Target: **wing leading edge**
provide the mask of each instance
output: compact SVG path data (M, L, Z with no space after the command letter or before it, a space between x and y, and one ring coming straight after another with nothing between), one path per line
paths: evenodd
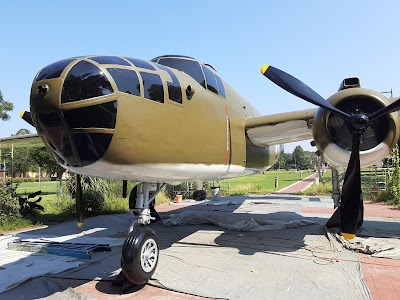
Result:
M313 138L311 128L314 116L317 109L306 110L298 111L268 115L245 119L245 130L249 138L255 145L263 147L270 145L289 143Z

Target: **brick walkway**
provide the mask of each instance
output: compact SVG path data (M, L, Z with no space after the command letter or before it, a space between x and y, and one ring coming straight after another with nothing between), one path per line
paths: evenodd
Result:
M400 299L400 260L393 259L377 258L369 256L363 254L359 254L359 258L361 263L361 267L365 281L370 290L372 298L375 300L396 300Z
M391 218L400 219L400 209L397 209L393 206L381 203L377 203L369 201L365 201L364 204L364 218L386 218L393 219ZM332 215L335 210L334 208L314 207L303 207L301 212L308 213L323 214Z
M313 174L304 179L297 182L293 184L278 191L277 192L277 193L282 194L290 194L297 193L304 190L314 182L316 178L316 176L317 175Z

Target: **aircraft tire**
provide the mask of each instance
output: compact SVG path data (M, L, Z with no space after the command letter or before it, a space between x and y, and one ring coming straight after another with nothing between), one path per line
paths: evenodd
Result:
M129 233L122 248L121 264L122 270L127 279L129 279L133 284L140 285L145 285L154 273L158 262L159 252L159 245L155 234L153 230L144 226L139 226Z

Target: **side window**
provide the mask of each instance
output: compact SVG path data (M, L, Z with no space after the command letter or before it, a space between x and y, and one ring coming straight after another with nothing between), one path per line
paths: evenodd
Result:
M194 79L200 84L204 87L205 87L204 78L204 76L199 63L196 61L186 59L176 58L161 58L158 63L178 70L182 71L190 76Z
M208 69L207 67L203 66L203 70L206 78L207 84L207 89L208 89L214 93L218 95L218 85L215 77L213 72Z
M158 65L159 68L166 71L171 76L172 82L167 82L169 98L171 100L182 104L182 96L181 87L178 79L176 76L169 68L159 64Z
M226 98L226 93L224 87L224 86L220 77L214 74L217 82L218 86L219 95L225 98Z
M139 80L135 71L125 69L113 68L108 68L107 70L111 75L115 81L117 85L119 91L129 94L133 95L140 96L140 87Z
M158 74L154 74L142 72L140 72L141 78L142 76L144 91L144 97L151 100L162 103L164 103L164 91L161 78Z

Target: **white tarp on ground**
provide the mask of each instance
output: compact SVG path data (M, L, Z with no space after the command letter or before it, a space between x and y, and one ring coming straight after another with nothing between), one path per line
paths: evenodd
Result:
M211 224L226 229L236 231L258 231L277 230L285 228L292 228L315 224L315 222L306 219L285 221L266 220L265 218L242 217L238 215L231 217L216 212L200 211L185 211L178 214L171 214L167 219L163 220L163 226L172 226L188 224Z
M17 286L26 280L48 274L55 274L81 265L83 262L78 261L74 258L65 256L60 256L48 254L42 254L9 250L0 250L0 293L4 292Z
M73 257L48 254L25 252L27 251L16 251L7 249L7 244L21 239L25 241L42 242L63 242L73 240L74 243L103 244L108 244L111 246L119 246L123 244L124 239L118 238L109 238L91 237L75 235L70 235L58 237L48 236L43 236L39 238L35 235L29 234L19 234L18 238L11 235L0 237L0 293L13 288L26 280L48 274L56 274L79 266L86 263Z
M378 257L396 259L400 259L400 237L382 237L382 232L375 232L372 230L364 230L362 229L357 232L358 236L352 240L347 240L342 237L337 231L331 230L332 233L336 240L342 244L344 248L354 251L370 255L374 257Z
M224 205L216 207L211 213L218 217L216 221L227 220L227 217L236 222L253 219L259 226L274 229L259 231L233 231L225 229L218 229L213 225L205 224L164 227L161 222L151 225L158 237L160 248L160 258L158 266L151 283L174 290L212 298L233 299L371 299L362 276L357 254L343 248L340 244L333 246L325 236L322 225L327 220L323 218L306 218L299 213L302 202L308 205L315 204L301 198L280 198L273 203L275 195L257 199L257 205L251 203L242 205L242 201L237 201L238 205ZM65 278L92 280L96 278L100 280L110 280L112 276L118 273L121 246L115 246L110 253L95 253L93 262L53 275L49 275L29 281L16 288L0 294L0 299L27 298L38 298L56 294L56 289L49 289L48 281ZM107 238L123 236L130 224L131 216L127 215L101 216L87 220L85 224L87 236L97 238L103 241ZM80 232L72 222L57 225L52 228L34 231L36 238L49 238L52 233L58 236L70 236ZM35 283L39 280L43 281L44 288L39 292ZM71 299L71 294L60 294L66 297L60 299ZM286 228L292 220L295 228ZM303 219L308 221L301 225Z
M188 293L219 299L319 299L370 299L369 291L363 279L357 254L344 249L332 249L328 239L323 235L321 225L314 225L302 227L275 231L241 232L206 230L196 230L161 251L160 259L158 267L151 283L163 287ZM191 225L178 227L167 227L159 232L160 236L175 229L194 229L200 225Z
M118 228L110 230L104 226L112 224L120 225L121 221L126 226L130 221L129 216L99 216L96 221L95 218L87 219L86 224L92 226L87 226L83 229L78 228L75 222L69 222L41 229L34 230L23 233L18 233L14 235L6 235L0 236L0 294L17 286L26 280L48 274L56 274L77 267L93 260L80 261L73 257L10 250L7 249L8 243L19 240L46 242L67 242L97 244L109 244L111 247L120 246L124 243L124 238L117 238L107 237L107 235L119 234ZM57 237L53 233L58 233Z

